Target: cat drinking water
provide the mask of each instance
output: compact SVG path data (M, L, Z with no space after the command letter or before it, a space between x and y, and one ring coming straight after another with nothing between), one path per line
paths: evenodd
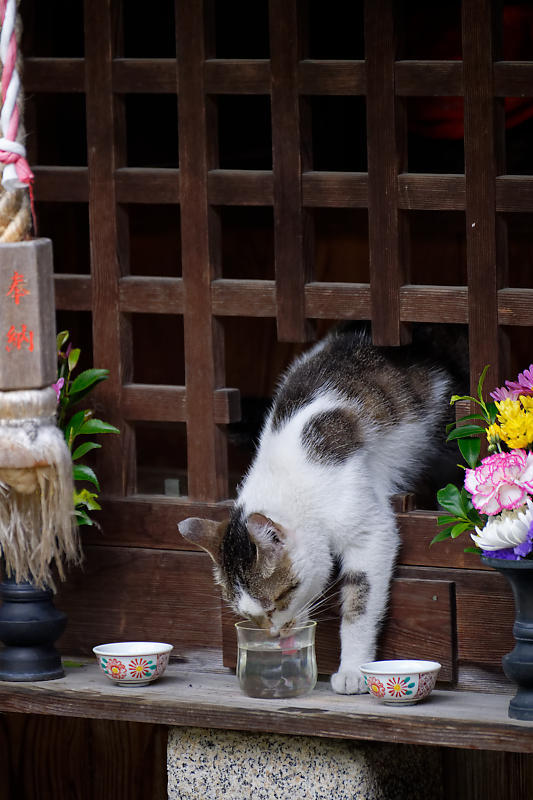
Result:
M379 624L385 613L399 539L391 501L392 494L411 489L418 478L443 452L444 427L451 393L458 389L457 379L465 349L435 326L419 333L411 345L401 348L375 348L367 331L348 327L337 329L295 361L282 378L265 421L253 462L241 483L229 523L190 517L179 524L181 535L208 551L215 564L215 578L235 612L282 636L298 623L305 621L328 587L335 566L339 566L341 586L341 662L330 683L337 693L358 693L366 690L359 665L374 659ZM441 366L446 354L451 367Z

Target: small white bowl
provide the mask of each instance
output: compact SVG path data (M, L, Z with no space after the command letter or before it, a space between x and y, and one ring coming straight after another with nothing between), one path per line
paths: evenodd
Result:
M92 648L101 670L109 679L118 685L125 686L140 686L148 684L161 676L168 665L170 653L174 647L170 644L157 642L119 642L115 643L103 644Z
M375 699L388 704L401 704L406 705L413 704L427 697L433 689L441 666L438 662L419 660L390 660L371 662L361 665L360 669L364 676L368 691Z

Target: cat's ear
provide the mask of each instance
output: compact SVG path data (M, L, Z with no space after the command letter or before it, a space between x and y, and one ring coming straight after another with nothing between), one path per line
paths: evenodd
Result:
M178 523L178 529L181 535L189 541L205 550L211 557L216 564L220 564L220 546L225 533L226 524L206 519L198 518L188 518Z
M280 526L275 523L269 518L259 513L254 513L247 518L247 526L250 538L257 547L257 561L264 567L273 570L283 551L285 538L284 533Z

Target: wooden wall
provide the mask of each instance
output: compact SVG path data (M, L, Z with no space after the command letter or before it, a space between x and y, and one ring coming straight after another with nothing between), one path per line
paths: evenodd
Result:
M58 800L102 800L113 797L117 800L132 800L148 797L152 800L164 800L167 796L166 753L167 731L165 726L144 724L20 714L0 715L0 767L3 775L0 784L0 800L44 800L49 797Z
M281 368L338 319L370 320L377 344L400 345L416 322L468 325L472 383L489 362L491 385L529 365L533 302L531 251L532 176L530 149L520 145L519 128L505 129L503 99L533 96L533 49L514 60L499 61L505 30L500 4L486 0L444 3L439 14L427 16L423 3L294 1L160 0L147 27L138 0L54 0L50 5L24 0L28 145L35 174L39 233L54 240L58 329L69 327L87 365L109 368L111 377L98 391L97 410L121 429L121 437L107 437L96 467L104 490L100 529L83 530L85 564L61 588L57 599L70 621L59 647L67 654L90 654L93 645L107 640L149 637L171 641L179 654L213 647L231 663L231 626L224 624L207 557L179 537L175 523L190 515L226 517L235 485L250 459L240 416L254 426ZM499 661L511 644L512 597L499 575L481 569L477 558L463 555L461 542L428 547L436 529L436 511L415 507L398 511L403 545L382 652L404 656L420 650L445 660L444 680L464 686L499 687L504 680ZM430 98L443 106L458 97L464 100L464 136L457 140L424 136L416 124L421 105ZM320 625L321 670L332 670L337 636L335 620ZM443 51L439 37L451 29L460 51ZM180 480L179 494L165 495L165 479Z

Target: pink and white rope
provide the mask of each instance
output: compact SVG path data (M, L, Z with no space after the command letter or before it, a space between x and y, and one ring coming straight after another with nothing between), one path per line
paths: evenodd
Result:
M34 177L26 158L26 150L23 144L17 140L19 133L19 112L18 103L21 86L20 78L16 66L18 46L15 28L17 13L17 5L16 0L0 0L0 60L3 66L1 82L1 90L2 108L0 112L0 127L2 135L0 139L0 161L5 165L2 177L2 185L4 189L11 192L23 188L31 188Z

